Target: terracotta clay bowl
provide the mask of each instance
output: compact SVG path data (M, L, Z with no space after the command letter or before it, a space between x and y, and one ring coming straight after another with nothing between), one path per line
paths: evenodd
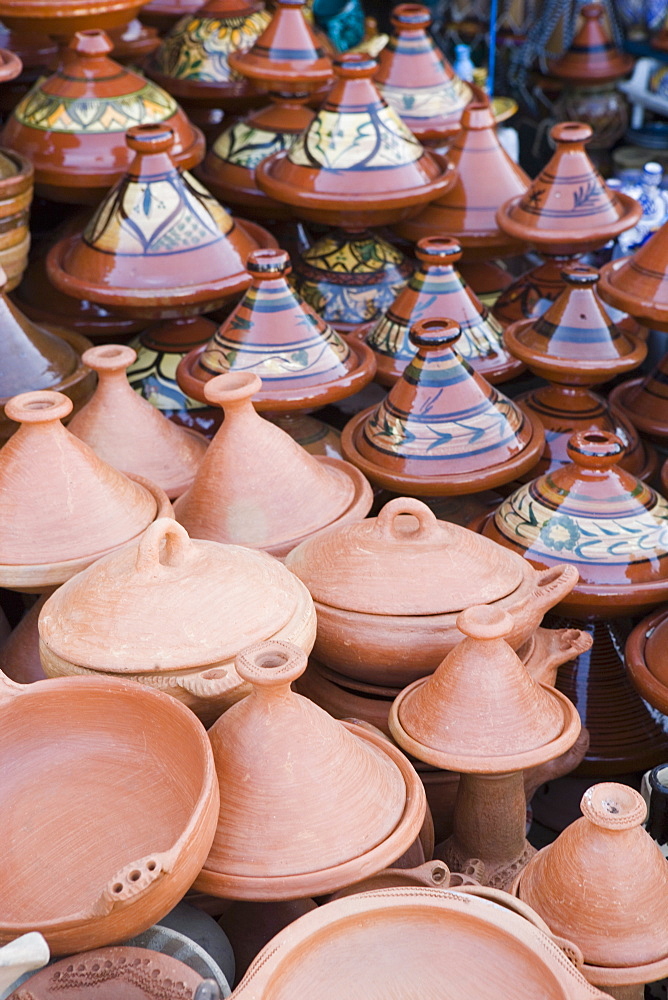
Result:
M48 941L52 954L67 954L121 941L150 927L178 902L199 872L212 843L219 809L219 797L211 748L203 726L187 708L167 696L118 679L68 678L19 685L0 677L0 762L5 776L0 794L4 824L2 866L3 899L0 927L1 945L30 930L39 930Z

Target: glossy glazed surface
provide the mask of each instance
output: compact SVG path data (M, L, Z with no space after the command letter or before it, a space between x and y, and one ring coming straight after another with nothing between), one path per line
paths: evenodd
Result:
M583 5L579 11L583 21L568 50L558 60L551 60L548 64L549 73L572 84L580 84L588 86L610 82L628 74L633 67L634 61L631 55L620 51L613 43L608 26L605 22L606 8L603 3L596 2Z

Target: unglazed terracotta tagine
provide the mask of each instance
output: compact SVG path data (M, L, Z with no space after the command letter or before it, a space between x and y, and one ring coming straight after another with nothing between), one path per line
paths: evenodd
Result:
M468 606L485 603L511 614L514 625L506 640L517 650L532 638L546 611L568 595L578 578L575 568L566 564L538 574L527 561L463 527L436 519L430 509L418 499L401 497L385 505L377 517L338 527L302 543L286 558L286 566L304 582L314 598L318 619L318 633L314 650L316 658L344 677L397 689L434 671L446 653L462 638L455 623L458 613ZM400 575L404 583L400 589L395 584Z
M517 322L507 327L504 333L505 346L535 374L548 380L551 384L522 395L518 400L537 415L545 427L546 443L542 457L534 473L543 473L568 463L567 446L570 436L576 431L603 431L618 434L627 448L619 465L643 479L656 468L656 457L652 449L642 443L631 423L617 410L610 407L603 398L590 391L589 386L610 380L637 367L645 359L647 347L644 341L628 334L615 325L597 294L598 271L584 265L573 265L563 272L565 290L541 317Z
M256 180L261 189L271 197L290 206L296 216L307 220L352 230L397 222L416 213L420 206L444 193L454 183L455 173L443 156L426 150L382 98L372 82L377 65L374 59L362 54L347 54L334 61L335 83L311 124L287 151L276 152L256 166Z
M387 387L394 384L415 356L415 347L410 343L409 330L417 320L447 317L460 324L462 332L457 349L471 367L492 383L502 382L523 371L523 364L507 352L503 344L503 329L467 284L456 268L462 256L462 248L455 239L448 237L427 237L419 241L415 253L419 266L392 304L374 323L363 326L357 331L375 351L378 369L376 380Z
M455 348L462 331L458 323L443 319L418 320L411 328L410 339L418 352L382 403L356 414L342 432L342 449L345 458L357 466L375 483L394 492L421 495L443 495L480 492L507 483L531 469L541 455L544 444L543 428L536 416L522 410L491 386L463 360Z
M136 543L98 561L57 590L44 605L39 618L40 653L47 676L115 675L159 689L186 703L207 725L213 723L224 710L250 692L249 684L240 678L234 667L234 657L249 644L266 639L288 640L309 653L314 642L316 622L313 604L305 586L274 559L260 551L189 538L183 526L164 517L152 525Z
M209 0L206 4L190 12L186 12L168 34L147 65L148 74L181 101L238 112L253 101L253 91L248 81L232 69L227 60L231 52L248 50L267 27L270 17L263 4L254 0Z
M643 699L663 714L668 714L668 659L666 655L666 642L668 613L664 607L654 612L634 627L626 642L625 653L625 663L627 671L635 687Z
M668 946L666 942L666 903L668 899L668 865L659 847L642 826L647 812L646 802L639 793L626 785L609 782L595 785L584 794L581 804L583 816L565 829L554 842L535 855L517 881L513 891L542 917L554 933L569 938L581 949L584 958L583 973L590 982L603 988L636 986L663 978L668 972Z
M209 732L218 776L221 804L218 826L210 852L194 888L230 899L287 900L333 892L390 866L417 838L426 813L426 799L419 778L403 754L384 737L354 724L338 722L289 687L303 672L307 663L306 653L289 643L275 641L253 645L236 658L236 671L253 688L252 693L221 716Z
M604 300L633 316L644 325L664 332L668 331L668 224L664 225L630 256L611 261L602 268L600 291Z
M452 871L465 871L473 858L485 863L480 882L507 889L535 851L526 841L526 802L522 771L557 758L575 744L581 728L578 712L568 699L554 688L536 683L505 639L514 629L511 615L494 607L477 606L459 613L456 626L466 637L451 650L433 675L414 682L394 701L388 720L393 737L405 751L433 766L460 772L452 837L438 850Z
M207 440L195 432L173 424L129 386L126 370L138 357L132 347L119 345L102 345L86 350L82 360L99 378L94 396L70 422L70 431L91 446L103 460L123 472L144 476L157 484L172 499L178 497L192 484L207 447Z
M0 517L3 527L0 537L0 585L15 590L39 593L63 582L98 558L139 536L157 516L171 516L171 506L163 491L148 481L135 476L130 478L103 462L90 447L70 433L60 422L72 412L73 402L60 392L44 390L19 394L5 404L6 416L22 425L0 450Z
M3 0L0 4L0 19L8 28L23 31L37 31L48 35L69 36L76 32L91 29L106 29L126 24L136 16L143 4L137 0L63 0L57 4L52 0Z
M92 300L135 318L165 318L203 312L217 307L247 288L251 279L244 266L249 253L258 247L258 240L270 247L276 241L261 227L234 220L190 174L178 172L169 154L175 140L171 129L157 124L129 129L126 142L135 157L126 175L108 194L83 232L64 238L48 251L47 266L49 277L59 290L81 299Z
M7 817L2 861L3 903L0 919L0 942L4 944L29 930L40 930L54 955L68 954L122 941L148 928L172 909L193 881L208 853L215 829L219 797L210 745L200 721L183 705L161 693L117 679L68 678L18 685L2 677L0 700L0 756L4 773L12 777L2 785L2 813ZM70 721L66 728L61 724L65 713Z
M525 195L530 182L528 176L509 156L498 139L493 112L488 101L475 100L465 108L461 116L461 129L448 148L448 159L456 171L456 181L450 190L433 201L416 216L396 228L404 238L414 241L424 237L441 237L446 234L455 238L462 246L465 260L487 259L491 256L499 257L522 252L523 243L509 236L499 228L495 213L507 200Z
M548 73L563 80L568 84L575 84L590 87L612 82L628 74L634 66L633 56L622 52L616 47L604 23L606 9L603 3L586 3L579 11L584 20L572 43L566 52L559 58L548 62Z
M102 30L78 31L71 41L67 58L54 75L38 82L14 110L2 131L2 142L27 156L35 166L35 182L38 193L53 200L79 203L96 204L112 185L120 179L132 160L132 151L126 146L125 133L131 126L159 124L172 129L174 136L173 157L178 166L188 169L199 163L204 154L204 137L189 121L170 95L135 72L109 59L113 44Z
M188 395L204 402L204 385L214 376L228 372L250 372L262 377L262 388L255 402L256 408L276 411L306 409L323 406L354 394L370 382L375 372L375 359L370 347L356 338L346 341L320 318L287 283L291 269L289 255L283 250L259 250L250 254L246 265L253 283L240 302L206 345L190 352L179 365L177 377L182 390Z
M644 377L639 377L629 380L614 388L610 394L610 402L617 408L626 414L633 424L642 434L665 448L668 438L668 355L665 355L654 370Z
M364 476L353 466L338 459L309 455L286 432L259 416L251 400L262 388L261 378L251 372L230 372L205 383L204 391L207 402L223 407L225 419L208 449L193 485L177 502L176 516L193 537L234 543L264 549L274 555L284 556L300 542L323 528L364 518L372 505L372 490Z

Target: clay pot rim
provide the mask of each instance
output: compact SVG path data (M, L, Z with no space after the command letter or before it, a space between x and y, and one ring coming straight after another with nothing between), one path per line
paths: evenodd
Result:
M570 749L581 730L580 717L577 710L567 697L555 688L541 683L540 687L560 703L564 718L564 726L560 734L547 743L535 749L515 754L487 757L460 755L443 751L421 744L404 729L400 720L400 714L403 703L431 679L431 675L414 682L403 689L390 708L388 722L392 735L402 749L419 759L438 768L464 773L487 775L514 773L549 761Z
M0 199L4 201L16 198L31 187L34 182L34 167L32 161L19 151L4 146L0 148L0 153L14 164L17 169L17 173L8 177L0 178Z
M319 408L341 400L361 390L372 381L376 372L376 361L374 351L366 344L352 338L346 340L357 361L355 368L338 378L334 378L319 384L293 388L261 390L253 399L253 404L257 411L286 412ZM179 362L176 375L178 385L186 395L200 402L206 402L204 391L205 381L192 374L208 343L194 348Z
M20 565L0 564L0 586L23 593L43 593L46 589L60 585L101 557L117 550L139 538L148 524L132 538L128 538L121 543L101 551L58 562L45 564L26 564ZM155 484L143 477L133 474L124 473L126 477L144 487L153 497L156 503L156 511L151 522L161 517L174 517L170 502L163 490Z
M197 177L219 202L225 205L239 206L245 209L252 209L258 219L270 221L291 221L294 217L289 207L278 202L268 196L255 185L255 170L235 164L231 164L215 155L212 148L194 172ZM239 184L227 183L207 165L210 155L222 164L221 170L242 172L247 181Z
M651 301L637 297L629 290L622 290L617 288L612 280L619 270L632 259L631 255L608 262L602 267L600 273L599 290L604 301L638 319L640 325L648 326L663 332L668 332L668 311L665 306L656 305Z
M383 736L350 722L342 721L342 725L351 733L387 755L400 772L406 788L404 811L395 828L386 839L361 856L320 871L295 875L284 874L270 877L229 875L207 869L205 863L193 886L201 891L237 900L282 901L333 892L358 880L362 873L366 875L390 866L417 837L422 826L426 810L426 796L420 778L401 750Z
M498 225L510 236L523 242L556 255L567 252L563 248L572 247L584 249L589 246L601 246L638 222L642 214L642 207L636 200L621 192L615 192L617 198L622 204L624 211L622 217L616 221L590 229L577 229L565 230L541 228L531 229L515 221L510 214L515 207L519 205L526 195L517 196L500 207L496 214Z
M624 658L626 667L634 686L645 700L651 705L664 713L668 711L668 687L654 675L647 664L645 656L645 650L650 633L662 626L668 617L668 610L664 607L654 611L633 628L626 641Z
M23 69L23 64L18 55L7 49L0 49L0 82L8 82L19 76Z
M357 465L371 481L395 493L422 496L438 496L457 495L468 492L481 492L509 482L533 468L542 454L544 446L544 431L539 419L530 411L521 409L532 430L531 437L525 448L515 457L496 466L488 466L480 471L461 474L415 477L389 472L377 466L359 453L355 441L363 424L378 406L374 405L357 414L346 424L341 433L341 446L344 457L352 464Z
M229 53L228 63L232 69L247 79L257 83L300 85L303 91L312 91L333 82L335 74L332 67L314 65L315 60L297 61L289 59L274 60L264 56L261 64L250 61L252 50L242 52L236 51Z
M39 327L57 336L74 348L79 358L78 364L74 371L59 383L49 388L53 391L67 393L72 387L88 378L93 382L93 372L81 361L81 353L93 346L91 341L85 336L75 330L68 329L55 324L35 322L35 326ZM0 398L0 408L4 407L5 403L17 393L13 393L9 396Z
M638 376L619 385L610 391L608 399L610 405L623 413L640 432L658 438L668 438L668 423L663 426L647 418L634 410L633 403L635 396L645 380L645 376Z

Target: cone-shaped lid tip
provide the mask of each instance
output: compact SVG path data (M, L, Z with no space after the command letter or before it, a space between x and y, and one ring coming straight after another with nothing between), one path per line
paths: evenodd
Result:
M487 100L473 100L463 109L460 124L461 128L469 131L480 130L484 130L496 127L496 123L490 102Z
M583 144L588 142L591 138L593 134L592 128L587 124L580 122L569 122L560 122L553 126L550 131L551 138L558 144Z
M366 53L346 53L341 55L333 61L333 65L336 75L345 79L352 79L369 78L373 77L378 67L378 61Z
M452 265L460 260L462 253L461 245L452 237L433 236L420 239L417 244L415 252L418 259L426 263L439 263Z
M249 400L262 390L262 381L257 374L249 372L230 372L216 376L204 384L204 394L207 402L223 407L232 404Z
M155 123L130 127L126 134L126 142L129 148L135 152L147 155L169 152L174 144L174 130L164 123Z
M471 638L481 640L491 640L504 638L512 632L515 626L512 616L501 609L485 605L469 607L458 614L456 621L457 628L465 635Z
M420 4L408 3L404 3L396 6L393 10L391 16L391 24L398 29L424 29L428 28L432 21L431 13L428 8Z
M597 269L580 263L577 263L566 266L561 272L561 276L567 285L578 287L593 287L600 281L600 275Z
M625 448L624 444L619 437L612 433L603 431L579 431L571 436L567 445L567 453L570 460L581 467L603 471L608 469L620 461L624 454Z
M461 327L455 320L444 318L431 318L417 321L410 327L409 338L412 343L419 348L430 350L440 349L453 346L461 335Z
M593 786L584 793L581 802L582 815L593 824L602 828L612 830L629 829L640 826L644 822L647 812L647 806L641 794L629 786L613 782L605 782Z
M264 688L285 688L304 673L308 662L307 654L299 647L289 642L271 640L257 643L244 649L235 659L235 667L240 677L257 687Z
M103 344L90 348L82 354L82 362L93 370L104 373L125 371L137 359L137 352L128 345Z
M278 249L259 249L250 253L247 259L246 268L257 279L265 278L270 279L279 275L288 276L292 271L290 257L286 251Z
M19 394L11 398L5 405L5 412L8 418L19 423L29 423L33 424L46 423L66 418L72 412L73 402L69 397L59 392L47 390L39 390Z
M106 32L98 29L89 29L76 32L68 44L68 48L84 56L107 56L113 49L113 44Z

